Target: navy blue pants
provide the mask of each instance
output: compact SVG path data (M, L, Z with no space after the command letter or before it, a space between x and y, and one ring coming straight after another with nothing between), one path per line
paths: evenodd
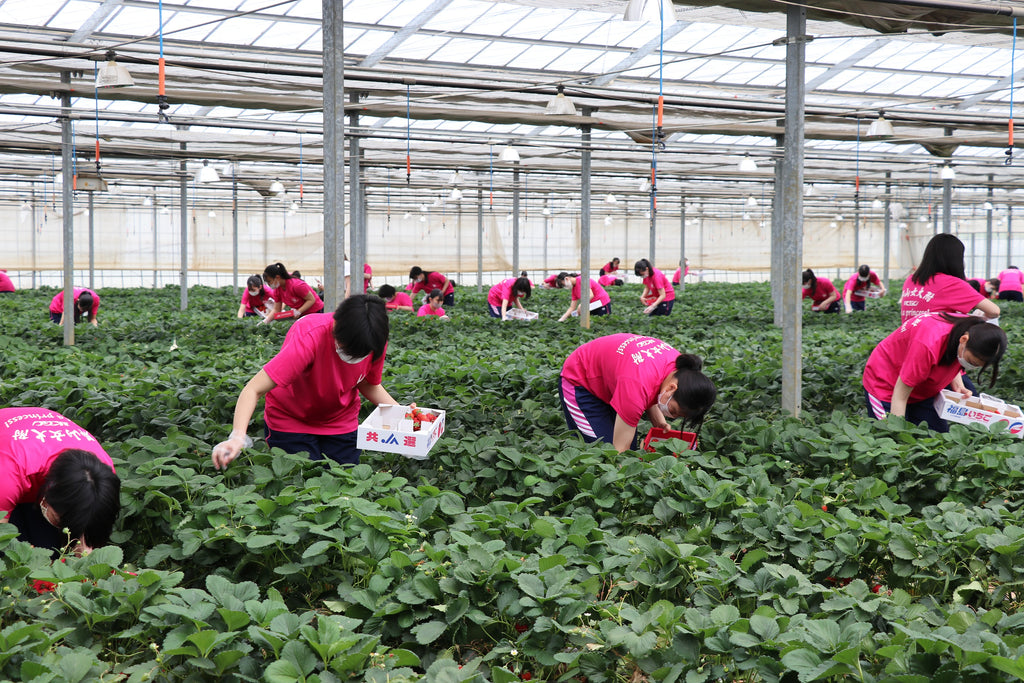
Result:
M318 461L322 460L326 457L342 465L353 465L358 464L361 451L357 447L357 431L344 434L328 435L320 435L301 433L291 433L272 430L268 426L265 428L266 440L269 446L279 448L289 453L308 453L311 460Z

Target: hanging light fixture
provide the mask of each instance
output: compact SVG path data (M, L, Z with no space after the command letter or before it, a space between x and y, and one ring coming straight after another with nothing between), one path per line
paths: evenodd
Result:
M613 220L611 216L609 215L604 218L604 224L607 225L611 225Z
M884 210L884 204L881 199L875 198L871 204L871 209L876 212Z
M750 157L749 152L738 162L738 171L742 173L751 173L756 172L758 168L754 159Z
M757 198L752 195L749 195L745 203L746 207L754 208L758 206Z
M663 21L665 25L675 23L677 20L672 0L630 0L623 16L623 21L633 21L656 22Z
M742 216L743 221L747 221L751 220L751 217L749 213L744 213Z
M650 181L646 179L642 179L638 185L638 191L641 193L646 193L650 191L651 187Z
M817 189L813 183L805 184L805 190L804 195L807 197L815 196L818 194Z
M604 202L608 204L616 204L618 200L614 194L609 193L604 197Z
M285 192L284 184L276 179L272 181L269 187L269 192L275 195L279 195Z
M425 215L421 215L420 220L421 223L426 223L427 221L427 219Z
M214 167L210 166L208 161L204 160L202 166L196 176L196 181L201 183L214 182L218 182L220 179L219 175Z
M151 198L149 196L145 196L143 200L142 205L145 207L151 207L153 203Z
M292 201L290 205L289 210L293 212L297 212L299 208L298 204L296 201Z
M208 217L213 218L215 218L217 215L215 211L211 209L208 213Z
M404 215L404 218L407 219L411 218L411 212L406 211Z
M499 156L499 161L506 162L517 162L521 160L519 153L510 143L503 148Z
M506 216L506 221L511 222L513 219L513 213L510 211L509 211Z
M843 214L836 214L835 216L835 220L838 221L842 221L845 219L844 218Z
M452 172L449 178L449 184L458 186L463 180L461 173L457 170Z
M983 210L988 211L992 211L994 207L993 206L991 202L986 201L983 205Z
M98 70L96 77L96 88L103 88L126 87L133 86L134 82L127 68L115 62L115 52L112 50L106 52L107 63Z
M892 124L884 118L884 111L879 111L879 117L870 124L866 134L867 138L886 138L893 137L895 133Z
M544 207L541 212L543 216L550 216L551 214L551 209L547 207Z
M953 180L956 176L954 168L948 163L947 163L942 166L939 176L941 180Z
M442 205L442 201L440 197L435 197L433 202L432 205L434 207L439 207Z
M167 206L162 206L160 210L160 214L163 215L169 215L170 213L170 208Z
M576 110L572 101L564 95L564 86L560 83L557 87L557 93L549 101L545 109L545 114L554 115L576 115Z
M425 213L429 211L429 207L425 204L420 204L419 207L420 212L421 212Z
M463 193L456 187L452 189L450 196L450 200L455 201L460 201L463 197Z

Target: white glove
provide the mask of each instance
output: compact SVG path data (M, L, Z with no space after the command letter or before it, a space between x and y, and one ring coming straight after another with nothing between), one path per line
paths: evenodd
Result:
M222 470L241 454L242 450L253 445L253 441L248 435L236 431L232 431L228 439L218 444L214 448L212 452L212 461L216 469Z

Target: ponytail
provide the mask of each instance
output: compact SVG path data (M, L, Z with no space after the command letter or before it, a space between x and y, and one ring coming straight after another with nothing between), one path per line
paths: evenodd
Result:
M277 262L266 267L263 274L264 279L279 278L286 280L291 279L292 276L281 262Z

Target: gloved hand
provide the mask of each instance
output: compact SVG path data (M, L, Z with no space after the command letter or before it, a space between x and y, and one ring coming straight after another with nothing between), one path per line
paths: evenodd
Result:
M228 439L218 444L214 448L212 452L212 461L216 469L221 470L226 469L227 465L239 456L244 448L252 447L253 443L252 439L248 435L236 431L232 431Z

